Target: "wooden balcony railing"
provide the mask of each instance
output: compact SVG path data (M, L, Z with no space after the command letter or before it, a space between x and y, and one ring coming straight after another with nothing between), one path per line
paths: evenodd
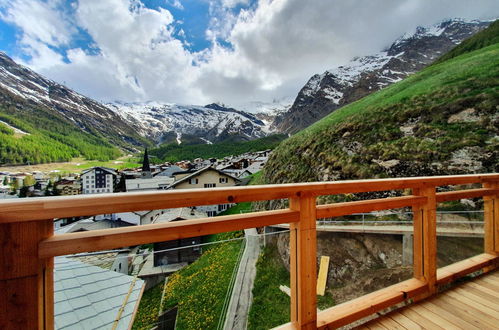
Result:
M291 322L282 328L338 328L380 310L410 299L417 300L435 294L439 286L476 270L488 271L498 266L499 254L499 174L386 179L221 188L40 198L0 201L0 234L2 250L0 254L0 329L53 329L53 257L74 253L109 249L285 223L290 225ZM413 278L359 298L317 313L316 304L316 219L400 207L412 207L414 214ZM270 200L289 199L288 209L159 224L58 235L53 235L53 219L98 214L252 201ZM485 232L484 253L438 270L436 263L436 203L445 201L484 196ZM408 196L340 203L316 206L317 195L412 189L412 194ZM436 192L436 186L469 184L482 183L482 188L448 192Z

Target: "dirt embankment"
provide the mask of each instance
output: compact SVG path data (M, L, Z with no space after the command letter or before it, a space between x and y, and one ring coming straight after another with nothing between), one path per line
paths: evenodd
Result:
M412 266L402 266L402 235L394 235L363 234L341 233L329 233L323 232L317 234L317 266L321 256L330 256L330 261L327 284L327 290L331 291L336 304L352 299L402 281L412 277ZM438 237L438 263L440 267L477 255L483 251L483 239L476 238ZM278 235L274 242L278 250L281 262L289 269L289 235Z

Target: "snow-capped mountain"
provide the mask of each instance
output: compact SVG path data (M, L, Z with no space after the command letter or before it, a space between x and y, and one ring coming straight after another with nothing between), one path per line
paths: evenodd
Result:
M172 132L176 134L178 143L182 143L182 135L196 136L208 143L226 140L249 140L265 136L269 133L267 125L255 115L216 104L211 104L204 106L181 105L168 103L149 102L145 103L116 103L106 104L112 110L134 126L142 136L146 136L158 142L162 141L165 134Z
M44 111L52 115L61 116L67 120L69 125L73 125L86 132L106 137L115 144L127 148L131 145L142 145L147 138L160 143L165 135L176 134L178 143L182 141L182 135L195 136L207 143L228 140L250 140L268 135L271 119L266 121L259 119L257 115L215 104L203 106L178 105L174 104L153 102L145 103L123 103L103 104L82 95L64 86L42 76L30 69L16 63L4 53L0 52L0 104L15 111L26 113L30 111ZM268 110L267 115L276 116Z
M46 78L26 67L18 64L4 53L0 51L0 105L13 111L28 113L34 110L47 112L47 116L61 116L67 120L69 125L74 125L83 131L108 137L116 144L126 147L142 144L141 138L128 123L115 113L102 104L78 93L64 86Z
M428 27L418 27L415 31L405 34L394 42L391 46L377 54L353 59L348 65L336 67L319 74L312 76L305 86L301 89L289 111L277 117L273 125L278 131L292 133L304 128L344 105L348 104L384 87L398 81L428 65L465 39L488 26L491 22L475 21L466 21L458 19L450 20Z

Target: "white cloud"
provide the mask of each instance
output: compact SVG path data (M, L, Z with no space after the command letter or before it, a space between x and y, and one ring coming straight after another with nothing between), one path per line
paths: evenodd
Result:
M4 0L0 2L1 13L0 16L1 19L14 24L22 28L24 36L30 40L41 42L51 46L59 46L70 42L71 36L76 30L69 23L65 12L62 8L60 0L49 0L45 2L39 1L22 0L12 1Z
M428 25L451 17L476 18L491 18L499 16L499 2L494 0L459 1L445 0L388 0L378 1L360 0L338 1L310 0L261 0L236 13L232 8L241 4L248 5L248 0L210 0L210 20L206 35L212 42L212 48L193 54L184 48L187 43L179 30L180 41L173 36L175 19L167 9L148 9L137 0L79 0L70 16L58 0L24 0L0 1L1 18L18 26L23 31L19 42L32 59L29 64L42 73L94 98L107 101L120 99L127 101L152 100L200 104L217 100L232 104L255 100L268 100L294 95L312 74L346 62L353 57L376 52L387 46L396 38L419 25ZM93 38L98 54L90 54L79 48L71 49L66 53L69 63L63 62L61 56L52 48L70 44L77 28L84 29ZM167 0L170 5L183 6L178 0Z

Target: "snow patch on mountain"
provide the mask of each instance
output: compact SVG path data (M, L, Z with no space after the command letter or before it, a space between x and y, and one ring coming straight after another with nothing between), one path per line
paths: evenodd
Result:
M172 132L177 133L177 141L180 145L182 134L194 135L211 142L223 140L228 137L243 140L249 140L266 136L269 130L265 123L254 115L215 104L204 106L182 105L170 103L151 102L143 103L126 103L115 102L106 105L113 111L129 122L135 122L140 134L154 139L159 142L165 133Z

